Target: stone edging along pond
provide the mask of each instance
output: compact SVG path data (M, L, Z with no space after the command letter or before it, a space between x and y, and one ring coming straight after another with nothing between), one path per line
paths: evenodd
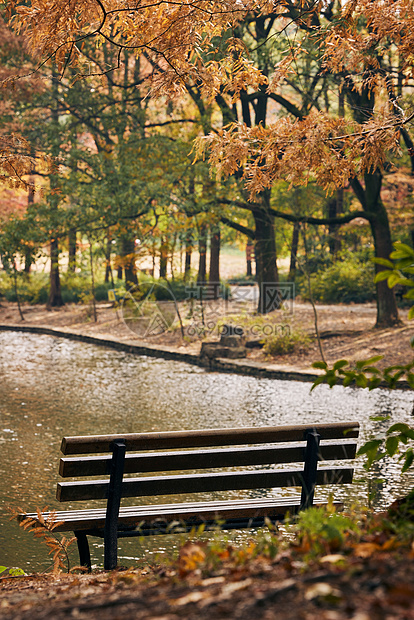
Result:
M78 332L62 330L43 326L12 324L0 324L0 331L9 331L48 335L88 343L134 354L176 361L180 361L199 366L214 371L247 375L271 379L284 380L291 380L305 382L313 382L319 375L315 373L298 370L285 370L272 368L253 361L239 360L219 358L206 360L198 355L191 353L180 352L171 348L166 348L147 345L140 345L99 336L92 336ZM401 381L398 387L400 389L411 389L407 381Z

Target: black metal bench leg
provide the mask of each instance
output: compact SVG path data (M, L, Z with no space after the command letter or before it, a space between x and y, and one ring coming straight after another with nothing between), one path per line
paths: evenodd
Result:
M88 568L88 572L91 572L91 560L89 546L87 536L84 532L80 531L75 531L74 534L76 536L79 554L80 561L80 565Z
M313 505L314 493L317 476L317 469L319 457L319 451L320 435L313 430L309 430L305 435L307 442L305 450L304 467L302 486L300 510L305 510Z
M122 496L122 484L126 446L124 440L117 440L113 442L113 455L111 463L111 467L105 523L104 530L104 570L114 570L117 566L118 525L118 518L121 498Z

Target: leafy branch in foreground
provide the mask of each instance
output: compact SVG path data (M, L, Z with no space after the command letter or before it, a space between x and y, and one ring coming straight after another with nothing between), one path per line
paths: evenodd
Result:
M375 282L386 280L390 289L398 285L409 289L402 297L410 300L414 300L414 279L409 277L414 275L414 250L406 244L399 242L394 243L395 250L390 255L390 260L375 257L372 261L386 268L377 273L375 277ZM408 319L414 319L414 304L408 312Z
M364 360L358 361L353 363L344 359L336 361L330 369L325 361L319 361L312 364L313 368L323 370L324 374L320 375L312 385L312 391L318 384L327 383L331 388L339 383L346 387L352 385L362 388L374 389L380 386L395 389L401 381L405 380L411 389L414 389L414 359L406 364L399 364L387 367L381 370L376 365L384 356L377 356ZM386 432L385 436L369 440L358 451L357 455L366 455L367 460L365 466L366 470L375 462L387 455L391 457L398 454L402 463L402 474L414 463L414 449L411 445L400 453L400 449L414 439L414 428L404 423L398 423L391 426ZM409 246L397 241L394 245L395 250L390 254L390 260L381 258L373 258L374 262L384 268L375 275L375 282L387 280L389 289L399 285L409 290L404 294L405 299L414 300L414 266L414 250ZM414 318L414 306L409 309L408 319ZM375 417L376 421L388 419L383 417ZM410 343L414 348L414 336Z
M325 362L319 361L312 364L313 368L326 371L314 381L311 390L323 383L327 383L331 388L340 382L346 387L352 385L371 390L380 386L395 389L400 381L405 380L409 385L414 390L414 360L404 365L395 365L380 369L373 365L381 360L384 356L376 356L369 359L353 363L347 360L340 360L334 363L333 367L329 368ZM391 457L397 454L402 462L402 474L414 463L414 450L412 446L400 453L400 448L407 445L410 440L414 440L414 428L404 423L396 423L389 428L383 436L369 440L358 450L357 455L366 455L367 460L364 466L368 470L373 462L379 460L387 455ZM383 416L379 416L372 419L379 420L385 420L389 418Z
M380 369L374 365L385 357L380 355L367 359L354 362L345 359L337 360L330 369L327 363L322 361L317 361L312 364L313 368L325 371L325 373L317 378L314 382L311 389L312 390L319 384L326 383L331 387L338 384L342 384L345 388L352 385L362 388L374 389L380 386L395 389L400 381L405 380L409 384L410 388L414 389L414 359L410 362L406 364L399 364L390 366L383 369Z
M71 570L68 550L70 546L76 539L76 537L68 538L64 536L60 537L53 531L64 522L56 520L56 511L47 512L47 506L43 510L36 508L37 518L33 518L28 516L22 519L21 516L26 512L19 508L10 508L11 520L17 519L19 524L23 529L28 530L37 538L42 539L45 544L49 549L49 555L52 555L53 562L52 573L56 574L65 570L69 573Z

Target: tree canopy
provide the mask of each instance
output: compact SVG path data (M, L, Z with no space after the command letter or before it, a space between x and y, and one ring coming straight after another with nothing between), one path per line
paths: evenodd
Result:
M26 34L31 49L36 51L43 62L53 57L62 77L70 64L76 63L80 76L111 71L122 62L122 50L127 49L151 62L151 87L153 92L174 95L185 91L185 83L192 82L200 84L204 97L212 99L218 94L227 95L235 102L241 91L265 86L268 93L277 93L281 83L296 70L301 55L309 54L309 43L317 50L322 73L341 75L344 88L351 79L355 93L368 88L371 97L378 97L371 115L358 120L313 112L304 118L282 119L272 126L247 129L236 124L210 140L215 146L212 159L227 173L233 172L239 164L250 161L245 171L249 187L253 192L271 183L275 177L289 170L291 180L297 183L303 173L313 172L321 183L328 187L346 182L361 171L383 166L392 150L398 148L399 130L412 121L413 115L392 90L392 77L404 82L412 79L412 65L414 8L411 0L392 2L357 0L342 5L335 2L303 2L251 0L155 2L148 0L134 2L87 0L68 3L54 0L33 0L29 5L25 2L7 2L11 21L17 32ZM252 23L258 14L271 23L272 29L264 32L265 37L281 37L287 34L286 47L270 76L257 65L237 29L241 23ZM92 69L84 46L89 40L99 45L106 41L119 51L105 67L95 65ZM391 49L396 64L385 68L385 61Z
M103 153L119 151L122 140L130 141L129 133L148 126L148 119L122 122L128 115L137 117L137 110L122 116L115 141L106 121L96 120L91 112L98 101L98 120L107 116L104 100L91 95L98 80L107 81L106 99L117 89L117 103L125 103L123 110L143 109L142 100L155 96L162 104L192 101L199 123L195 151L197 158L207 157L219 181L233 175L238 189L224 196L213 196L215 205L222 204L221 221L255 240L259 282L277 282L275 219L338 226L361 216L369 222L377 256L385 260L393 249L387 211L382 198L384 173L391 173L404 151L414 172L414 144L409 132L413 123L413 0L352 0L348 2L239 0L214 1L82 0L67 3L60 0L11 1L5 4L7 20L37 59L37 65L4 78L4 85L53 65L54 79L69 91L84 79L88 85L82 96L87 103L79 119L79 111L70 102L70 94L63 96L60 104L93 134ZM280 179L294 186L316 183L329 194L337 194L325 216L288 212L272 204L271 190ZM2 173L14 181L24 176L32 164L31 155L20 152L12 134L3 151L6 163ZM398 314L393 294L381 278L377 280L378 324L398 324ZM343 211L343 187L350 187L361 208ZM250 227L229 212L230 206L247 210ZM80 173L87 174L84 162ZM184 121L176 118L165 123Z

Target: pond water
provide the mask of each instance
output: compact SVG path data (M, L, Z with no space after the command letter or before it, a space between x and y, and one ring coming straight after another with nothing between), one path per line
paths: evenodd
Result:
M134 355L55 337L13 332L0 332L0 565L18 566L28 571L43 570L50 564L42 544L8 518L7 506L20 507L32 512L37 506L64 509L55 499L60 442L63 435L77 435L270 425L357 420L361 423L361 442L374 433L385 431L388 425L397 421L412 421L413 392L378 390L371 392L353 388L320 386L310 394L310 383L282 381L211 372L188 364ZM341 492L345 501L366 503L369 492L375 507L382 508L414 485L414 474L400 476L398 463L387 459L376 465L368 478L359 458L356 463L356 484ZM121 540L120 563L133 563L136 559L163 549L171 536L150 539L141 544L137 539ZM102 543L95 538L92 551L94 561L102 565ZM370 415L390 414L390 422L371 422Z

